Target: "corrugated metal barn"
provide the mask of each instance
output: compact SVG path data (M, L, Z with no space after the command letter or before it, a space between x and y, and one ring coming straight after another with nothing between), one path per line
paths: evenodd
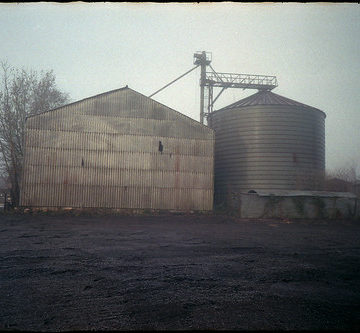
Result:
M213 130L129 88L127 87L85 99L27 119L26 126L24 166L21 190L20 205L24 207L44 207L162 209L171 210L211 210L213 205L213 177L214 135Z

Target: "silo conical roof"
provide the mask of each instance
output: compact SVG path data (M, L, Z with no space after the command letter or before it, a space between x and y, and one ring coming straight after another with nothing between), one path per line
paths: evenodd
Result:
M220 109L221 110L242 107L260 105L278 105L297 106L314 109L318 110L318 109L296 101L277 94L270 91L259 91L259 92L238 101L225 107Z

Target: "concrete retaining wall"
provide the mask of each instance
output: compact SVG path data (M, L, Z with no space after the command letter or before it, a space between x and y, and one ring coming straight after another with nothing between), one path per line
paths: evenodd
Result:
M350 193L319 192L309 191L282 191L278 191L274 193L232 193L229 201L230 209L243 218L305 218L314 219L318 218L335 219L348 219L360 217L359 199L354 194Z

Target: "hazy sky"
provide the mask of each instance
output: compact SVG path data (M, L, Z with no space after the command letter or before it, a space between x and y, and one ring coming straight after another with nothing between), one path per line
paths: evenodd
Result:
M331 170L356 164L360 173L360 5L353 3L306 4L281 3L269 4L211 3L196 4L156 3L85 3L75 2L66 4L46 3L0 4L0 60L6 60L14 67L39 70L54 69L59 88L69 93L73 101L81 99L127 85L138 92L149 95L193 67L193 52L206 50L212 53L212 66L219 72L277 75L279 86L273 92L320 109L326 113L326 168ZM154 97L158 101L199 121L199 69L195 71ZM228 89L215 104L215 110L257 92L253 90Z

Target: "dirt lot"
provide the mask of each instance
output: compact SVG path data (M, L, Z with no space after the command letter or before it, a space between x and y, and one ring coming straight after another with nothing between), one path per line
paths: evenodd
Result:
M187 216L183 215L90 217L32 216L0 216L0 329L48 331L80 330L187 329L287 330L292 329L360 329L360 224L337 221L329 222L249 221L223 216Z

